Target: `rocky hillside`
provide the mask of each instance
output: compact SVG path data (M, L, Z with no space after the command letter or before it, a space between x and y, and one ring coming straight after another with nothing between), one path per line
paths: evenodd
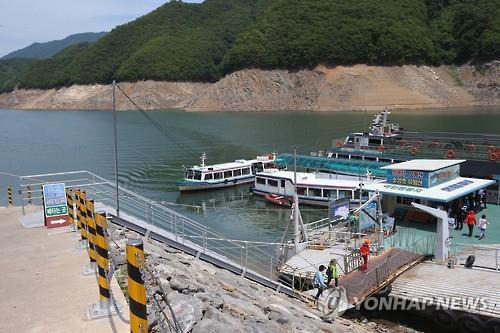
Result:
M431 67L410 65L394 67L389 67L358 65L346 67L342 66L331 68L320 66L312 70L291 71L281 70L263 70L253 69L237 71L214 83L168 82L144 81L119 84L135 102L144 109L158 109L181 108L190 111L246 111L291 110L329 111L346 110L377 110L385 108L417 108L486 105L500 105L500 60L477 66L465 65L460 67L450 66ZM0 94L0 108L37 109L111 109L111 85L75 85L66 88L43 90L16 90L12 92ZM119 92L117 105L119 109L135 109Z

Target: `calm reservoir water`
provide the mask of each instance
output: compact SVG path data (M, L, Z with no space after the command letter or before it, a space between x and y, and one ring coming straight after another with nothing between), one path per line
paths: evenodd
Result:
M233 239L276 241L280 239L288 220L289 211L266 203L250 195L249 186L242 186L235 188L186 194L180 194L175 187L175 181L183 176L183 165L188 166L199 163L199 157L204 151L207 155L209 165L241 158L252 158L258 154L273 152L291 152L296 144L300 153L328 149L333 139L343 137L351 131L366 131L374 113L362 112L321 113L311 112L275 112L247 113L239 112L189 113L181 111L166 110L147 113L168 132L166 137L139 112L118 112L118 134L119 176L120 184L154 200L175 203L171 207ZM113 113L109 111L44 111L0 110L0 203L5 206L5 189L8 183L17 185L16 179L1 173L23 175L80 170L89 170L109 179L114 178L113 145ZM420 131L438 131L500 133L500 108L405 111L392 112L392 120L409 129ZM303 207L303 218L307 222L326 216L325 210ZM204 210L193 209L187 205L204 206Z

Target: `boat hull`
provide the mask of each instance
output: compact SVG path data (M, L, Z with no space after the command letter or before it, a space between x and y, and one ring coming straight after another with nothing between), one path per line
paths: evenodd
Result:
M177 182L178 187L180 192L198 191L215 189L231 187L244 184L252 183L255 177L253 176L243 178L222 180L217 182L213 182L199 181L200 182L192 181L185 181L185 180Z
M328 207L329 205L329 200L325 198L326 199L312 198L313 197L298 196L299 203L311 206L322 207ZM281 194L273 193L265 191L258 190L253 187L252 186L251 191L251 192L256 195L262 196L265 198L266 195L271 195L273 194L282 196ZM289 196L284 196L282 197L288 200L293 201L293 197Z

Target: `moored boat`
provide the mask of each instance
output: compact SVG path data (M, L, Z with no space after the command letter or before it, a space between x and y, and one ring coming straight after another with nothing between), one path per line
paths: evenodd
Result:
M291 202L290 199L288 199L281 195L273 194L266 194L265 193L264 198L266 201L277 205L290 207L291 206Z
M328 206L330 202L340 198L349 198L351 202L358 203L367 199L364 192L362 197L360 197L362 186L367 183L376 182L382 180L374 180L366 176L333 175L318 173L314 173L296 172L297 185L297 194L299 202L303 204L318 206ZM285 200L289 201L293 200L294 188L294 172L275 169L262 172L256 173L255 183L251 190L253 194L264 196L268 202L273 194L274 198L281 197L281 200Z
M185 168L185 177L176 183L180 191L188 191L203 190L227 187L253 182L256 174L257 173L274 167L275 154L263 155L250 160L238 159L233 162L210 165L205 165L206 157L204 153L201 158L201 165Z

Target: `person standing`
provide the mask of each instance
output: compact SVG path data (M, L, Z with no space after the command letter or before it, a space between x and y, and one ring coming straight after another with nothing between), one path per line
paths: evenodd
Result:
M481 199L481 195L479 191L477 191L474 197L475 205L475 211L478 212L482 209Z
M366 239L360 248L360 252L362 257L363 263L361 269L362 272L365 272L367 269L368 255L369 257L370 251L370 241L367 239Z
M485 237L485 233L486 227L489 223L486 218L486 215L482 215L478 222L478 226L480 231L480 235L479 240L483 239Z
M463 229L463 225L465 221L466 215L467 217L468 208L466 204L464 203L460 209L459 216L459 230L461 230Z
M466 217L466 221L465 222L467 223L469 230L468 238L472 237L474 225L476 224L476 220L474 211L472 210L470 210L467 215Z
M339 276L338 272L337 263L336 259L331 259L331 260L327 269L326 273L327 277L327 282L326 284L329 288L331 280L334 279L335 283L335 287L338 287L338 280Z
M324 278L323 273L325 269L325 265L319 265L319 270L315 273L313 281L313 286L318 289L318 291L315 297L316 302L318 302L319 298L324 290L328 288L327 287L324 282Z
M485 209L487 208L487 193L484 189L480 189L481 193L480 192L481 198L482 208Z

